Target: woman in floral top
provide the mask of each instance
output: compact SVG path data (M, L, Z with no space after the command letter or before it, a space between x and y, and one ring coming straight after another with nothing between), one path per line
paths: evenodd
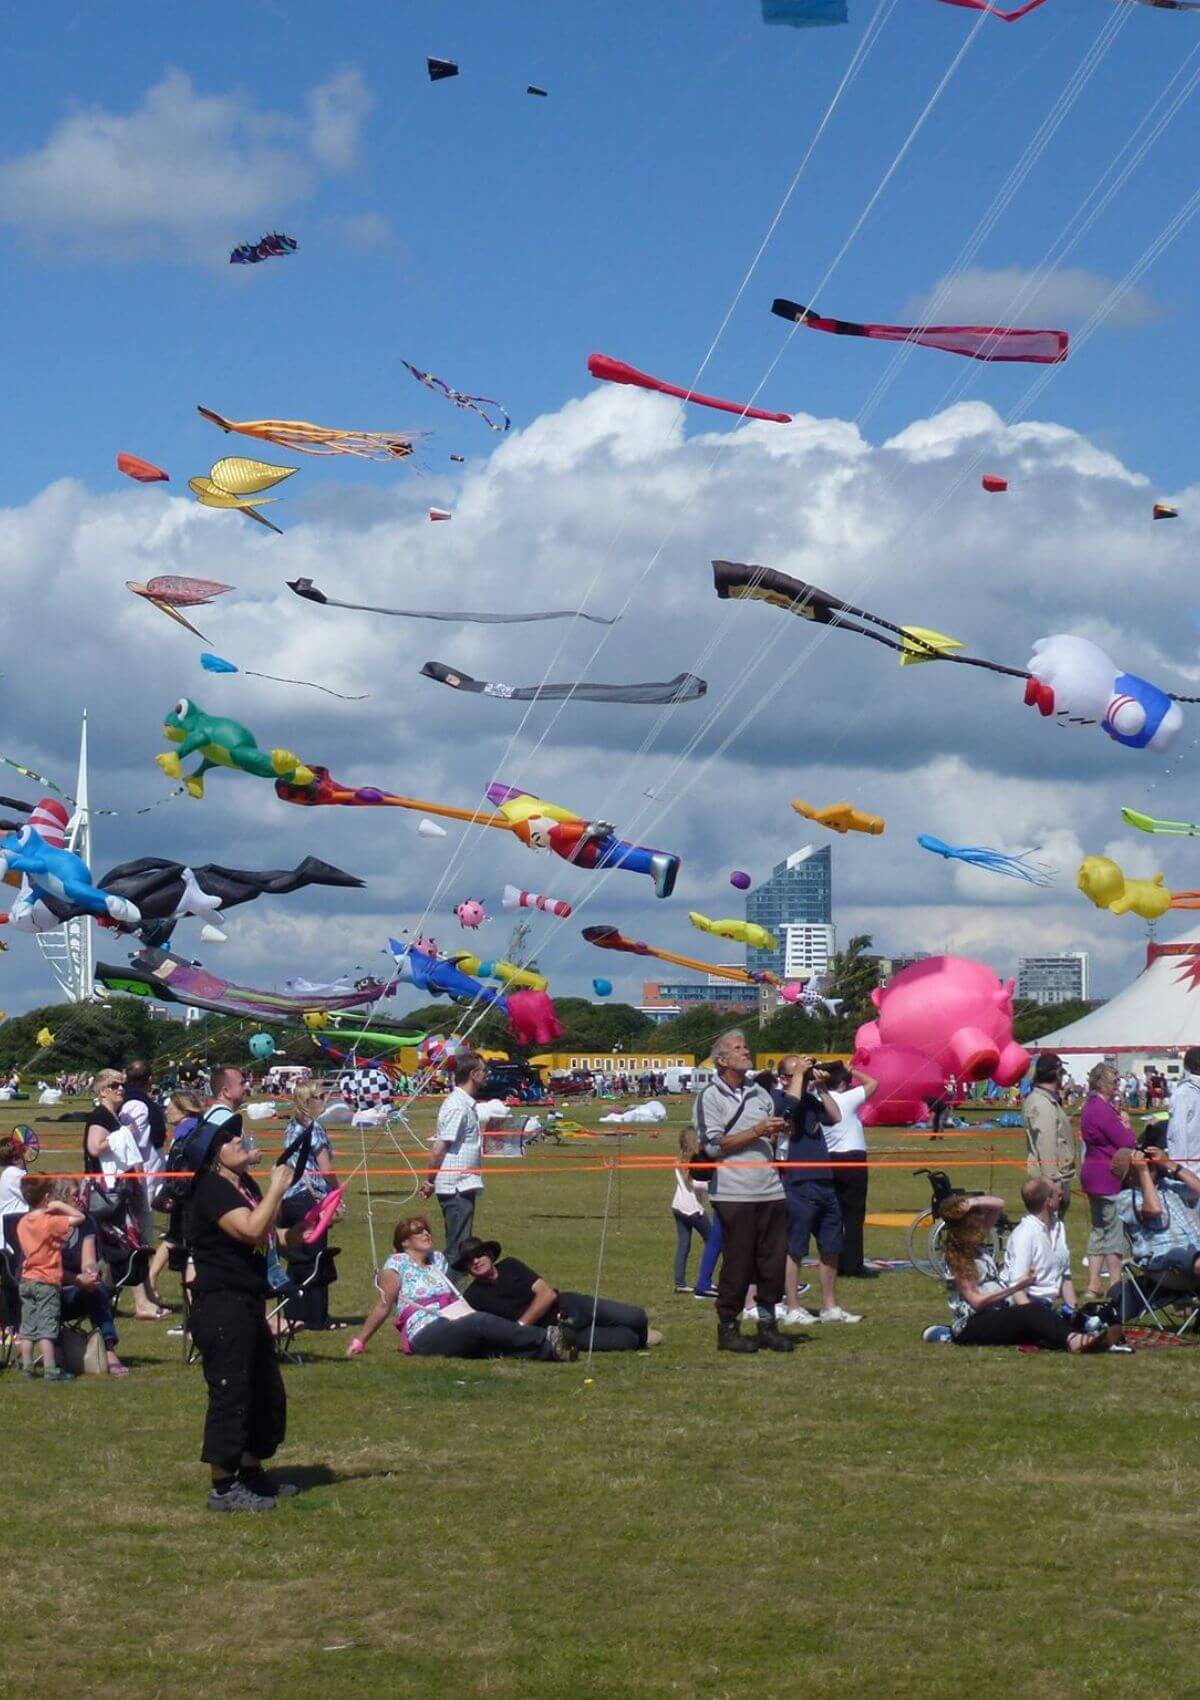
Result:
M984 1244L1004 1210L1004 1201L996 1196L960 1194L944 1199L939 1210L946 1226L944 1252L948 1275L948 1301L952 1314L951 1334L953 1343L961 1345L1032 1345L1076 1353L1106 1350L1122 1337L1120 1327L1107 1328L1090 1335L1075 1330L1054 1308L1023 1296L1035 1277L1032 1273L1007 1286L1002 1282L993 1256Z
M444 1254L434 1249L428 1218L418 1215L398 1222L394 1235L394 1252L379 1271L376 1283L380 1295L364 1323L361 1335L352 1340L346 1352L349 1357L361 1356L367 1343L393 1310L405 1354L459 1357L515 1356L556 1362L573 1361L577 1355L572 1330L566 1325L545 1328L524 1326L493 1315L475 1312L451 1283Z

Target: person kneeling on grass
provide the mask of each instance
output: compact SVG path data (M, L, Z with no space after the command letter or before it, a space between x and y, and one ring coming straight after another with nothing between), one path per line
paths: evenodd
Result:
M1103 1351L1120 1341L1122 1330L1114 1325L1091 1334L1079 1331L1047 1305L1012 1302L1032 1286L1038 1277L1031 1270L1010 1285L1003 1284L993 1255L984 1245L1004 1209L1004 1200L991 1195L954 1195L942 1201L940 1209L946 1228L944 1243L952 1342L959 1345L1032 1345L1074 1353Z
M501 1243L471 1237L463 1242L453 1265L455 1271L472 1277L462 1296L475 1310L528 1326L558 1322L572 1325L581 1348L597 1351L641 1350L661 1342L662 1334L649 1329L646 1312L641 1308L572 1291L559 1291L516 1257L501 1258Z
M540 1327L523 1325L495 1315L477 1312L460 1294L450 1279L445 1254L434 1249L428 1219L422 1214L399 1221L393 1235L394 1250L375 1278L380 1295L363 1325L361 1334L351 1340L345 1356L357 1357L393 1310L405 1354L472 1358L510 1356L557 1362L574 1361L577 1356L574 1333L568 1324Z

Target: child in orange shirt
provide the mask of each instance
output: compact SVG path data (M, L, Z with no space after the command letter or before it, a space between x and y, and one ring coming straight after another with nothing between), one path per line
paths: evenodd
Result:
M55 1366L55 1345L61 1330L62 1294L62 1247L76 1226L84 1221L83 1212L52 1198L53 1182L51 1178L23 1176L21 1190L29 1209L18 1222L17 1237L23 1255L20 1280L21 1320L18 1338L22 1377L34 1376L33 1350L35 1341L40 1345L45 1380L60 1382L73 1380L75 1376Z

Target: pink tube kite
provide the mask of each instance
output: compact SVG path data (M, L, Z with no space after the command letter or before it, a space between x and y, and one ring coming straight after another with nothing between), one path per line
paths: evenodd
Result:
M1043 4L1045 0L1030 0L1013 11L1003 11L981 0L943 0L944 3L984 12L1006 22L1016 21Z
M804 306L778 297L771 307L775 315L827 333L918 345L989 362L1058 363L1067 357L1069 338L1067 331L1056 330L969 326L937 326L915 327L881 324L863 324L820 316Z
M604 354L594 353L588 357L588 371L594 378L639 387L721 411L735 414L748 419L779 423L791 423L791 416L785 413L773 412L687 390L654 377Z

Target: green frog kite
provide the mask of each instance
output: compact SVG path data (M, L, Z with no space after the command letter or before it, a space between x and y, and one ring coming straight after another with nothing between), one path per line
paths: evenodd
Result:
M311 784L316 774L292 753L284 749L261 750L249 730L232 719L210 716L187 698L182 698L165 717L164 736L179 748L157 755L156 762L167 776L174 779L183 777L186 790L194 799L204 796L204 774L214 767L228 767L268 779L282 778L301 786ZM187 776L182 776L181 761L196 752L203 758L199 767Z

